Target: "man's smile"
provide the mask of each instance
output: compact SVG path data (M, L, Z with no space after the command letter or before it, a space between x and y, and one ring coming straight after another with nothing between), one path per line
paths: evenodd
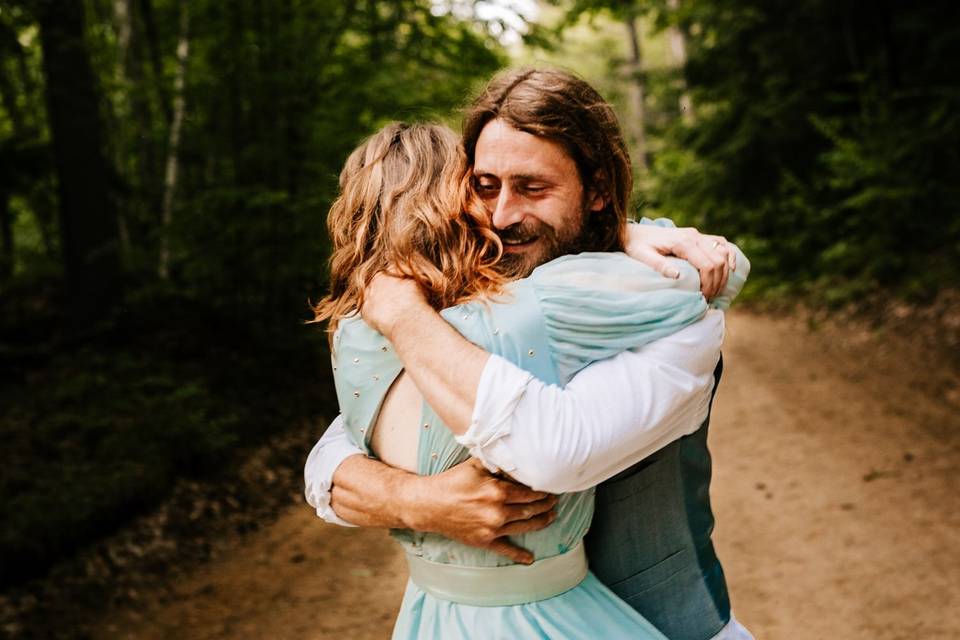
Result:
M522 253L527 251L546 235L549 235L549 228L542 224L532 220L530 220L513 225L507 229L500 230L498 234L503 245L504 254L513 253Z
M529 236L522 238L501 238L503 246L504 253L517 253L525 251L528 249L539 240L539 236Z

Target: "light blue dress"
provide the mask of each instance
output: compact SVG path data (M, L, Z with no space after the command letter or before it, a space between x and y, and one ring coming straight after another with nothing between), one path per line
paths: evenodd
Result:
M695 270L684 262L676 262L684 274L678 281L667 278L621 253L586 253L563 257L538 267L529 277L510 284L507 297L491 302L474 302L446 309L441 315L465 337L487 351L502 356L547 383L566 385L576 372L592 362L664 337L702 318L707 309ZM593 640L599 638L659 639L665 637L588 572L586 578L572 589L548 599L510 606L474 606L441 600L409 581L392 637L406 639L559 638ZM335 383L346 430L355 444L369 454L370 434L385 395L403 367L388 342L355 315L340 322L334 341ZM557 519L545 530L513 537L513 543L531 551L537 560L564 553L579 543L590 525L593 512L593 489L560 496ZM395 529L392 534L407 552L435 562L487 567L510 565L512 561L496 553L464 545L436 534ZM437 474L465 460L469 454L425 403L419 433L418 474Z

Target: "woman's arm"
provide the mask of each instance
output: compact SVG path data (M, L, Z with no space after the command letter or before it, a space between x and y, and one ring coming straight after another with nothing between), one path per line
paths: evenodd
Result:
M672 221L666 218L653 219L643 218L639 223L627 223L625 252L633 258L646 264L666 277L678 278L680 274L670 256L682 258L694 266L699 272L701 291L707 300L711 300L723 290L731 274L738 270L737 248L721 236L702 234L693 228L677 228Z

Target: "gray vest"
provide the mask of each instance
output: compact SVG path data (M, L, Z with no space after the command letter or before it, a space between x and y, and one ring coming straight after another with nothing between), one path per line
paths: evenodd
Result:
M707 640L719 632L730 619L730 602L723 571L711 541L714 520L710 503L711 457L707 446L709 417L697 431L674 442L597 487L595 514L585 541L590 567L595 575L671 640ZM722 358L714 373L716 390L722 371Z

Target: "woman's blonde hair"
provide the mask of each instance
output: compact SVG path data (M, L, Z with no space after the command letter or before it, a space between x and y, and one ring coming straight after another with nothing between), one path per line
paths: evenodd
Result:
M376 133L351 153L339 177L340 193L328 213L328 228L334 251L330 259L330 292L313 307L316 322L329 320L328 331L332 334L339 320L361 308L365 289L377 272L384 271L414 279L422 288L429 302L436 310L500 291L506 279L494 270L503 248L482 210L472 205L465 158L455 134L443 125L391 123Z

